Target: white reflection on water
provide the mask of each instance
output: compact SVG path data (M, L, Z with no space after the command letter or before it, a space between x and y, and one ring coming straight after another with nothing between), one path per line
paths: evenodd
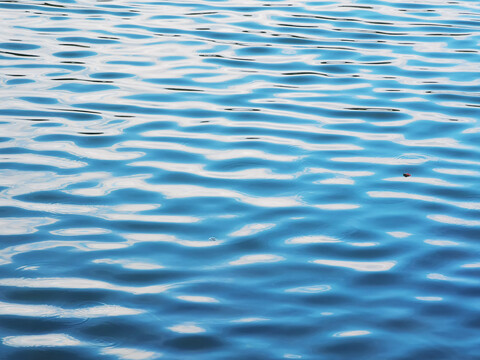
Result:
M66 214L85 215L97 217L108 220L122 220L148 222L164 222L187 223L199 222L201 218L190 216L162 215L147 215L134 212L157 209L160 205L152 204L132 204L128 206L108 206L98 205L94 206L86 205L78 205L55 203L46 203L28 202L6 197L0 196L0 206L10 206L32 211L40 211L57 214ZM82 189L86 194L75 194L78 195L87 196L90 189ZM274 198L266 198L266 202ZM259 197L258 202L263 200Z
M317 293L329 291L331 290L331 286L329 285L314 285L312 286L305 286L293 288L285 290L285 292L308 293Z
M49 232L52 234L62 236L78 236L93 235L97 235L111 233L111 230L102 228L70 228L66 229L60 229L52 231Z
M435 178L415 177L410 177L407 179L404 177L399 176L397 177L385 178L384 181L398 181L402 182L406 181L410 182L421 183L438 186L453 187L459 187L464 185L455 184L444 180L443 180Z
M123 268L135 270L156 270L164 268L165 267L157 264L156 264L134 261L126 259L120 259L116 260L107 258L104 259L96 259L91 261L94 263L99 263L116 265L117 264L123 267Z
M224 241L216 240L217 241L207 240L204 241L200 240L186 240L180 239L172 235L164 234L151 234L135 233L130 234L122 234L123 237L128 240L129 243L144 242L168 242L178 244L183 246L192 247L206 247L217 246L221 245Z
M253 255L246 255L241 257L237 260L229 262L230 265L244 265L260 263L268 263L277 262L285 260L285 258L281 256L270 254L257 254Z
M416 300L427 301L442 301L443 299L442 297L428 296L422 296L424 297L419 296L414 298L418 299Z
M376 198L389 198L410 199L423 201L428 202L441 203L450 205L465 209L480 210L480 202L466 202L450 201L446 200L436 197L431 196L400 192L380 191L370 191L366 193L371 197ZM441 217L441 215L428 215L427 217L433 220L438 221L435 217ZM451 217L445 216L446 219ZM462 218L457 220L462 221ZM469 221L463 220L467 222Z
M99 217L101 217L107 220L123 221L121 220L130 221L152 222L161 223L193 223L201 221L201 218L189 216L169 215L153 215L135 214L109 213L105 213Z
M367 247L378 246L379 244L380 243L372 242L349 242L351 243L347 243L352 246L363 247Z
M109 347L100 349L100 354L104 355L108 355L115 356L122 360L148 360L155 359L163 355L160 353L132 348L117 348Z
M54 172L49 171L41 172L25 171L10 169L3 170L0 170L0 186L4 186L8 189L3 190L2 194L12 196L31 193L39 191L59 190L76 183L96 180L104 178L109 178L110 174L106 172L98 172L78 173L74 175L60 175Z
M18 347L57 347L82 346L89 345L70 336L65 334L60 333L58 334L33 335L11 336L5 337L2 339L2 343L7 346Z
M175 142L167 142L139 141L129 140L118 144L118 148L131 148L154 149L177 151L202 155L211 160L228 160L240 158L257 158L270 161L289 162L295 161L300 159L300 156L286 155L281 155L269 153L260 150L250 149L242 149L220 150L205 148L198 148Z
M154 193L163 194L167 199L198 197L218 197L231 198L244 203L256 206L265 207L282 207L297 206L304 205L295 197L255 197L246 195L232 190L195 185L150 184L144 181L145 176L133 176L135 177L118 178L114 178L103 181L98 187L79 189L65 191L71 194L83 196L104 196L115 190L127 188L132 188ZM115 214L115 217L122 216ZM186 217L178 217L183 219Z
M211 297L201 296L197 296L183 295L181 296L177 296L178 299L190 302L205 303L216 303L220 302L216 299Z
M59 247L74 247L76 250L85 251L110 250L124 248L130 246L128 243L123 242L110 242L88 241L57 241L51 240L49 241L42 241L12 246L4 249L0 251L0 265L8 264L12 262L12 257L16 255L34 251L38 251L51 249Z
M185 333L189 334L196 333L202 333L206 331L205 329L198 326L192 323L185 323L183 324L179 324L174 326L168 327L168 329L174 332L181 333Z
M104 160L131 160L145 155L141 152L118 152L110 148L102 148L98 147L92 148L83 148L70 141L60 141L38 142L31 140L22 140L22 147L37 151L63 151L75 156L91 159Z
M12 235L29 234L34 233L38 231L37 227L48 225L57 222L58 220L52 218L44 217L25 217L19 218L9 217L5 217L2 219L0 219L0 235Z
M398 231L394 231L396 232L388 232L386 233L396 238L405 238L412 235L411 233L404 232Z
M415 159L411 158L399 158L365 157L336 157L329 160L339 162L362 163L380 164L387 165L413 165L422 164L433 159L425 158L419 158Z
M286 180L293 179L295 176L291 174L275 174L268 169L262 168L247 169L238 171L227 172L209 171L204 169L205 165L201 164L193 164L175 163L155 161L141 161L137 162L129 163L130 166L139 166L156 168L172 172L180 172L189 173L203 177L225 179L269 179Z
M362 150L362 148L358 146L349 144L318 144L308 143L298 139L263 135L261 136L256 136L254 140L272 144L289 146L311 151L329 151L352 150ZM252 140L240 135L231 136L206 133L192 133L169 130L153 130L144 133L141 135L148 137L172 137L177 138L200 139L211 140L221 142L251 142ZM257 122L254 124L248 123L248 126L258 126ZM270 127L274 125L266 123ZM281 125L275 124L276 128Z
M229 236L239 237L242 236L247 236L252 235L272 228L277 224L271 223L254 223L252 224L248 224L244 226L240 229L229 234Z
M335 333L333 336L336 337L346 337L361 336L370 334L370 331L362 330L355 330L351 331L348 331Z
M439 173L452 175L467 176L480 176L480 172L472 170L461 169L443 168L435 168L431 170Z
M366 171L348 171L334 170L323 168L310 167L305 169L304 173L330 173L347 177L354 177L371 176L375 174L374 172Z
M480 268L480 262L477 263L465 264L460 267L464 268Z
M77 168L86 166L87 163L79 161L74 160L70 160L63 158L36 154L28 153L23 153L21 154L5 154L0 156L0 163L32 164L33 165L45 165L65 169Z
M242 318L230 321L233 323L247 323L256 322L267 321L271 319L265 318L255 317L252 317L248 318Z
M432 280L449 281L454 281L455 279L449 277L442 274L436 273L429 273L431 274L427 274L427 278Z
M311 235L309 236L304 236L291 238L286 240L285 243L288 244L306 244L325 243L332 243L341 242L339 239L332 237L321 235Z
M460 243L452 241L446 240L438 240L428 239L424 241L424 242L431 245L440 246L459 246L460 244Z
M323 184L327 184L344 185L352 185L356 182L353 179L336 177L334 178L332 178L321 180L313 183Z
M291 354L284 354L283 356L284 358L293 359L301 359L302 357L301 355Z
M236 199L238 201L256 206L265 207L282 207L299 206L303 204L295 197L256 197L248 196L238 192L226 189L203 187L195 185L151 185L151 191L157 191L164 194L165 197L170 198L208 197L223 197Z
M318 204L313 206L315 207L324 210L349 210L356 209L360 207L360 205L354 204L344 204L338 203L340 204Z
M431 138L433 139L411 140L407 140L395 141L395 142L405 146L420 147L435 147L443 148L466 149L470 149L470 146L463 145L458 143L455 139L447 138Z
M81 341L71 336L61 333L52 333L54 334L34 335L8 336L3 338L2 341L3 345L14 347L63 347L86 346L90 346L94 344ZM155 359L161 356L162 354L154 352L130 348L110 348L100 348L99 353L103 355L109 355L116 356L120 359L125 360L146 360Z
M480 221L476 220L468 220L455 217L453 217L445 215L427 215L427 218L431 219L431 220L443 223L456 225L467 226L480 226Z
M80 318L84 319L89 318L93 318L117 316L134 315L140 314L144 312L144 310L132 309L114 305L103 305L83 308L71 309L66 309L49 305L29 305L0 302L0 315L38 317L48 317L71 318Z
M353 269L357 271L373 272L382 271L388 271L396 265L395 261L371 262L360 262L350 261L328 260L314 260L313 263L324 265L333 266L344 267Z
M118 291L126 292L137 295L140 294L159 294L177 286L177 284L157 285L142 287L137 287L121 286L102 281L79 278L56 278L6 278L0 279L0 286L24 287L31 288L63 289L94 289Z

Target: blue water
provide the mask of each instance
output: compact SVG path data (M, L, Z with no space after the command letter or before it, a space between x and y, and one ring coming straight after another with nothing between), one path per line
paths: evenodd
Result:
M266 1L254 0L98 1L52 0L0 0L1 25L0 58L0 360L151 360L221 360L318 359L333 360L480 359L480 181L480 5L479 1L415 0Z

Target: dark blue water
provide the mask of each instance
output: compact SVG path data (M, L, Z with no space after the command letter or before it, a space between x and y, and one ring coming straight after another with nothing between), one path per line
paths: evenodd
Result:
M480 5L479 1L415 0L266 1L248 0L146 1L0 0L2 31L0 45L0 360L147 360L160 358L176 360L361 359L369 360L444 359L480 359L480 135Z

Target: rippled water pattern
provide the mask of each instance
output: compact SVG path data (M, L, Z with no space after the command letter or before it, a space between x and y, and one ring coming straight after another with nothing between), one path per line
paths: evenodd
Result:
M0 215L0 358L9 360L170 359L174 360L361 359L480 359L480 244L480 128L477 119L480 114L480 2L464 0L353 0L319 1L201 0L149 1L1 0Z

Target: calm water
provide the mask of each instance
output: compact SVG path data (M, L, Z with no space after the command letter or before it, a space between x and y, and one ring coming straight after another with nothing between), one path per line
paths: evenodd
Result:
M480 53L480 5L479 1L415 0L264 1L256 0L97 1L53 0L1 0L0 215L0 359L14 360L147 360L160 358L176 360L363 359L480 359L480 181Z

